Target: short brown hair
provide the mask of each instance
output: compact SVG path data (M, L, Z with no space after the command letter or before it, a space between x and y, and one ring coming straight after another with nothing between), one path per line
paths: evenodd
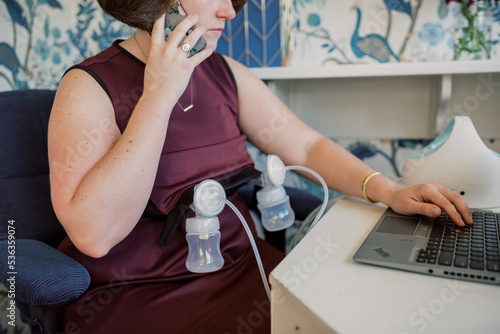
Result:
M170 5L176 1L174 0L167 1L155 0L97 0L104 12L110 15L119 21L132 27L151 32L153 25L157 18L167 11ZM243 8L247 1L248 0L232 0L233 7L237 13Z

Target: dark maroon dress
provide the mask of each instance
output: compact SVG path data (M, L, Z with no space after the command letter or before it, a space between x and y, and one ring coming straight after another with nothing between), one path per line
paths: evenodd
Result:
M213 273L197 274L189 272L184 265L188 251L185 235L185 218L195 214L190 210L183 216L168 245L160 245L159 241L164 225L161 220L143 217L130 234L103 258L95 259L80 253L67 238L58 248L84 265L91 275L91 286L82 299L56 313L56 320L59 331L69 333L270 333L270 307L248 238L236 215L227 206L219 216L221 228L221 251L225 261L223 268ZM221 55L215 53L195 69L192 78L194 107L185 113L178 105L173 109L154 187L150 198L152 203L164 213L169 213L187 189L207 178L223 180L254 164L246 149L246 138L238 127L238 100L236 83L227 64ZM122 133L142 92L144 71L144 64L114 42L111 47L77 66L94 76L108 94L114 105L117 123ZM268 274L284 256L268 244L255 238ZM241 198L234 194L227 197L243 214L253 230L251 217L245 204ZM183 106L189 106L191 97L191 85L178 102Z

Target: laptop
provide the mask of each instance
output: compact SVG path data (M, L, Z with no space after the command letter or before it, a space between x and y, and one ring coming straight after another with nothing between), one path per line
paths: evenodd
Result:
M471 210L474 221L473 226L461 227L456 226L444 211L437 219L418 215L412 216L406 216L395 213L392 209L388 208L366 238L354 256L354 260L358 262L430 275L484 283L500 285L500 261L499 248L500 214L485 210Z

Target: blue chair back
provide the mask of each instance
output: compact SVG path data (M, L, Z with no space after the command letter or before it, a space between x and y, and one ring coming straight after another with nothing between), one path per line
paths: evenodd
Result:
M47 134L49 117L54 99L55 91L49 90L4 91L0 93L0 236L0 240L7 239L9 231L7 225L11 225L15 228L15 239L36 239L55 247L59 244L66 234L63 228L57 219L52 206L50 194L48 155L47 150ZM14 233L12 227L9 233Z

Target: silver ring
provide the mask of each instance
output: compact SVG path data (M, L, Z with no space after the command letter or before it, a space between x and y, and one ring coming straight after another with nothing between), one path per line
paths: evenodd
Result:
M187 53L190 51L191 47L189 44L185 43L184 44L183 43L181 47L182 51L183 51Z

